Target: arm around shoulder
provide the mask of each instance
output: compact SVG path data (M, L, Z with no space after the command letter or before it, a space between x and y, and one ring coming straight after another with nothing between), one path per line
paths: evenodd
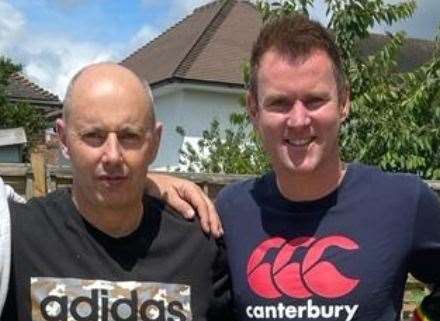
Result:
M212 233L215 237L219 237L223 233L220 220L216 210L212 202L199 186L188 180L169 175L153 173L148 173L146 179L146 188L148 194L160 199L165 202L188 219L192 219L195 214L199 217L202 228L206 233Z

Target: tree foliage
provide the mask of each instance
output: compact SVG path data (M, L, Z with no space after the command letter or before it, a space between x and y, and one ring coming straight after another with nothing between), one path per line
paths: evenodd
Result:
M388 35L389 41L376 53L367 57L362 57L359 50L360 41L368 37L370 28L377 24L390 25L399 20L411 17L416 8L416 1L408 1L389 5L382 0L325 0L329 22L327 26L333 33L344 60L344 69L351 85L352 111L341 131L341 142L343 158L349 161L356 160L379 166L385 170L417 173L426 179L440 179L440 39L436 39L436 47L431 60L411 72L398 72L396 59L405 41L405 33L401 32L394 35ZM224 133L220 132L218 124L212 123L199 142L199 146L209 146L210 157L197 151L181 154L184 165L199 164L197 169L201 171L232 173L258 173L268 168L268 163L258 143L258 137L250 130L248 118L241 113L237 116L232 116L231 128ZM289 15L298 12L308 15L314 0L291 0L278 3L258 2L257 6L264 21L280 15ZM226 155L229 149L241 151L240 153ZM223 154L218 158L220 149Z
M6 89L10 78L12 74L21 70L21 66L13 63L10 59L0 56L0 129L23 127L26 133L30 148L41 136L42 130L47 126L43 116L37 111L26 103L14 103L7 100Z
M233 113L230 117L230 124L233 126L221 133L219 121L213 120L209 130L204 131L196 149L190 144L186 144L185 148L179 151L180 156L181 170L193 172L223 173L246 174L261 172L269 168L269 163L267 158L260 147L258 137L254 131L250 128L246 113ZM176 130L183 136L185 136L185 132L180 126Z

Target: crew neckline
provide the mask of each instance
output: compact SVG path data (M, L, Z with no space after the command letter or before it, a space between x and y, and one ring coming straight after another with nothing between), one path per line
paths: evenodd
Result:
M351 163L347 163L347 167L346 172L340 184L331 192L315 200L301 201L292 201L283 196L278 187L276 181L275 173L272 171L263 177L263 183L258 192L260 194L267 194L261 198L265 199L273 204L275 202L275 206L289 211L302 212L315 212L330 208L334 206L340 198L344 191L346 186L351 179L351 178L355 164Z
M144 208L140 222L137 228L129 234L121 237L114 237L97 228L85 219L78 210L75 205L71 197L71 189L69 188L64 191L68 194L68 203L67 205L71 208L72 212L71 218L75 224L79 224L83 226L93 238L98 239L106 243L111 243L115 245L121 244L126 244L135 241L146 233L147 226L152 224L146 224L146 220L155 221L154 217L155 217L154 213L156 210L152 203L156 200L144 193L142 200L144 204Z

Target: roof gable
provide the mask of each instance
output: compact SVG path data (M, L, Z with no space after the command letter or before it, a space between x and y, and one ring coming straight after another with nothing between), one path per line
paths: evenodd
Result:
M137 75L146 80L153 86L161 82L175 78L207 82L214 81L242 86L243 82L241 66L248 56L261 25L261 20L254 7L250 2L233 0L227 1L218 0L198 8L193 13L141 48L123 60L121 64L133 70Z
M195 45L209 24L222 6L221 2L214 2L197 9L190 15L123 60L121 64L132 70L140 77L147 80L151 84L173 77L176 70Z
M241 85L244 83L242 66L248 61L253 43L257 37L262 24L262 20L256 12L256 8L250 3L246 1L230 1L225 6L218 16L216 21L213 21L200 40L198 44L199 48L194 48L194 56L189 58L191 65L187 69L182 72L181 76L189 79L196 79Z

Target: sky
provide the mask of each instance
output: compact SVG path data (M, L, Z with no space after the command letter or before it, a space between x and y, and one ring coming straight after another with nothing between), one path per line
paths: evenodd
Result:
M0 55L6 56L23 66L24 73L34 82L58 96L62 99L69 80L79 69L88 64L101 61L120 61L134 51L150 41L200 6L211 0L0 0ZM405 30L410 37L434 39L440 20L440 0L418 0L418 9L411 19L392 27L376 26L373 31L380 32ZM315 5L311 12L312 17L325 22L325 13L323 0L316 0ZM398 0L385 0L389 3L402 2Z

